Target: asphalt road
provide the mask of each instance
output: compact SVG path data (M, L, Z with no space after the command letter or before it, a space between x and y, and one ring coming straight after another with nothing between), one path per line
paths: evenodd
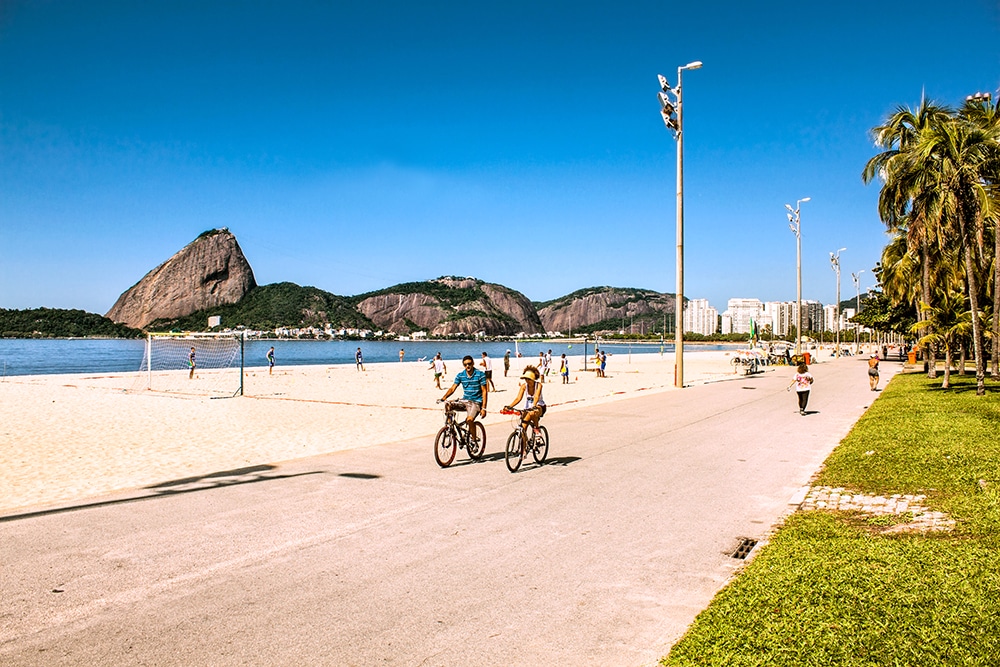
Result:
M792 371L784 366L760 375L566 411L551 411L545 418L551 437L550 462L510 474L502 461L506 426L490 426L486 460L470 465L463 452L449 469L437 468L428 437L240 471L225 471L58 508L0 516L0 665L648 665L657 662L744 562L729 557L742 537L764 539L795 506L792 500L877 394L869 392L863 359L850 358L813 365L816 378L807 416L799 416L793 392L785 392ZM883 384L899 365L883 362Z

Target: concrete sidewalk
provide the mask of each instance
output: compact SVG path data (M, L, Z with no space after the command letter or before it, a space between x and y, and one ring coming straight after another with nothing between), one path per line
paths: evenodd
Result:
M793 369L772 366L766 373L546 416L552 439L549 464L509 474L501 456L507 428L490 426L486 460L439 469L433 460L432 440L424 438L168 483L37 514L26 513L0 521L0 557L3 563L0 662L13 665L143 664L502 665L648 665L659 659L744 562L729 557L743 536L766 541L821 463L878 394L870 392L863 357L818 361L808 416L799 416L794 394L785 391ZM883 387L898 364L883 362Z

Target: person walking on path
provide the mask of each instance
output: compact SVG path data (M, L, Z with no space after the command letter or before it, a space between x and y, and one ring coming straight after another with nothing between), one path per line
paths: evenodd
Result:
M275 349L272 345L266 355L266 358L269 365L269 375L273 374L273 369L275 362Z
M195 351L195 347L191 346L188 357L189 371L189 379L193 379L193 375L195 371L196 366Z
M492 378L493 371L492 360L485 351L482 354L482 360L479 365L484 368L484 372L490 391L496 391L495 386L493 383Z
M358 347L355 355L356 359L356 370L360 371L364 371L363 358L362 351L360 347Z
M561 360L560 373L562 377L562 384L569 384L569 375L568 360L565 353L562 353Z
M475 440L475 431L472 425L477 415L485 419L487 412L487 402L489 390L485 375L482 371L475 368L475 363L472 357L468 355L462 359L464 370L459 372L456 376L453 384L442 397L441 401L447 403L448 398L453 394L460 385L463 389L463 399L459 402L463 404L467 413L466 420L470 435Z
M868 363L868 372L870 387L870 391L877 391L877 387L879 382L879 356L876 354L871 354Z
M503 359L504 367L504 376L507 377L510 365L510 358L511 350L507 349Z
M437 389L442 389L440 382L441 378L447 371L446 365L441 356L439 351L435 356L430 367L434 369L434 378Z
M797 368L796 376L785 390L789 390L794 384L796 390L800 415L806 415L806 408L808 403L811 385L815 381L812 375L808 370L808 366L804 363L800 363Z

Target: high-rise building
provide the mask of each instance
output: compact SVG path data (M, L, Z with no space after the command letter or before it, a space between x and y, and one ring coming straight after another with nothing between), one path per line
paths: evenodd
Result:
M804 322L804 330L817 332L821 332L825 330L825 324L823 308L823 304L814 300L803 300Z
M763 305L763 313L771 318L774 335L780 337L785 337L788 335L790 328L794 323L797 306L796 302L768 302Z
M711 335L717 332L718 326L718 311L709 304L708 300L704 299L692 299L687 302L684 311L684 331L706 335Z
M732 333L750 333L750 320L758 321L763 313L763 308L762 304L758 299L752 298L733 298L728 300L728 308L726 312L728 313L732 323Z

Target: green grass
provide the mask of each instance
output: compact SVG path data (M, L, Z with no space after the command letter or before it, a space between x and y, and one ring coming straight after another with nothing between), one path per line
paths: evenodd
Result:
M931 509L948 512L958 523L952 533L888 534L883 529L905 521L908 516L863 518L848 513L798 512L789 519L732 584L719 593L661 664L665 665L892 666L945 665L994 666L1000 664L1000 397L996 392L976 398L973 378L956 378L952 390L939 390L938 383L919 375L897 376L827 461L815 484L841 486L867 493L924 493Z

